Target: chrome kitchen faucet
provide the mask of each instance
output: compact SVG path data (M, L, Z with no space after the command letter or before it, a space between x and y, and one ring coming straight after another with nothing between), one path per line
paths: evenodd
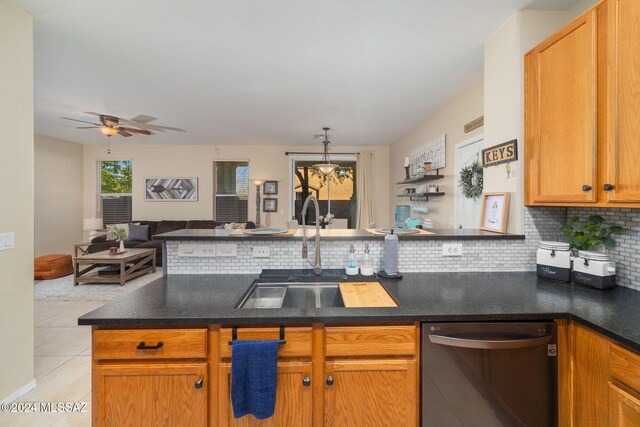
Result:
M322 274L320 247L320 234L319 205L317 200L314 195L309 195L305 201L302 208L302 227L303 231L302 254L302 258L307 260L313 267L314 273L318 276ZM305 218L310 201L313 201L315 205L316 231L315 240L315 252L314 263L311 263L308 259L308 242L306 230L306 222Z

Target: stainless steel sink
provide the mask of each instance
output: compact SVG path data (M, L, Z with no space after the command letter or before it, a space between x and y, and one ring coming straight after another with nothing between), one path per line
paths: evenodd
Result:
M283 283L255 282L237 306L238 308L249 309L280 308L311 308L344 307L342 297L337 283L319 282L289 282Z

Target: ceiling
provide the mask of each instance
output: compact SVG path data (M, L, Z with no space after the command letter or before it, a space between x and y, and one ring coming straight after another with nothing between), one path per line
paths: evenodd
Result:
M153 124L184 128L186 132L165 132L150 136L114 137L113 141L194 144L264 144L307 145L319 143L312 137L324 126L332 127L332 142L337 145L374 145L391 143L480 77L483 67L483 41L517 9L541 7L567 10L576 0L134 0L12 0L34 17L35 57L35 132L80 143L100 143L106 139L95 130L78 130L61 116L91 121L85 110L131 118L140 114L157 117Z

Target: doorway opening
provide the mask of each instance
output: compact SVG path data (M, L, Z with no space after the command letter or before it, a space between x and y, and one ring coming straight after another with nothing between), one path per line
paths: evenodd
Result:
M462 229L477 229L479 226L481 206L481 198L466 198L459 185L460 181L460 173L463 168L472 166L476 162L482 163L481 153L483 148L483 143L484 139L483 135L479 135L459 143L455 147L455 179L456 179L454 227Z

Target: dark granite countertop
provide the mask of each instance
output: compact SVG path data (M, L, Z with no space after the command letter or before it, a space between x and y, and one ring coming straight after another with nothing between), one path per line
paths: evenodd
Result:
M236 309L235 306L256 277L255 275L168 275L80 317L78 321L79 325L125 326L222 324L227 325L262 324L355 323L385 323L415 321L484 321L573 319L640 352L640 292L623 287L602 291L578 285L550 282L537 279L535 273L501 273L409 273L397 281L381 280L384 286L399 304L399 308L332 308L310 309Z
M185 229L154 235L153 240L241 240L245 239L256 240L302 240L303 231L298 229L295 235L280 235L264 236L244 234L238 234L237 230L209 229ZM440 240L523 240L526 236L517 234L503 234L473 229L430 229L426 230L435 234L432 235L419 234L415 235L399 235L399 239ZM382 240L385 236L372 234L364 230L342 229L325 229L321 231L322 240ZM315 232L313 227L309 227L308 232L312 236Z

